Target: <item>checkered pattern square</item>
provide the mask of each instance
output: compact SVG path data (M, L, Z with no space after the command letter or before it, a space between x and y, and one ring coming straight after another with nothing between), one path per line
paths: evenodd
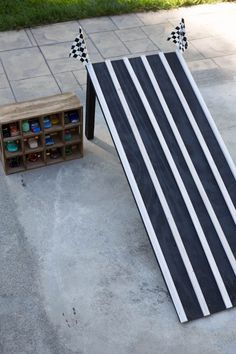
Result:
M185 23L183 18L182 18L180 23L179 26L175 27L175 31L172 31L170 35L167 39L168 41L171 40L174 42L181 52L184 52L188 47L188 43L186 35L185 27Z
M79 58L80 61L86 65L87 62L88 64L89 59L87 51L86 44L84 39L83 32L81 27L79 27L79 33L72 45L69 55L69 57Z

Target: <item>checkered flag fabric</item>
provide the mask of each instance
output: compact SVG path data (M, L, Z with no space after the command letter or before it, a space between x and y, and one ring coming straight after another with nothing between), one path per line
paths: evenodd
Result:
M80 61L86 65L87 62L88 64L89 59L87 51L86 44L84 39L83 32L81 27L79 27L79 33L72 45L69 55L69 57L79 58Z
M171 40L174 42L181 52L184 52L188 47L188 43L186 35L184 19L182 18L180 23L179 26L176 27L174 31L172 31L170 35L167 39L168 41Z

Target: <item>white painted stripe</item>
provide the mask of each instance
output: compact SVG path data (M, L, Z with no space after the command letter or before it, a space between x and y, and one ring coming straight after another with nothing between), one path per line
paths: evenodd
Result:
M166 71L170 79L177 94L184 109L195 134L202 148L202 150L208 162L217 183L219 187L227 205L231 215L236 224L236 211L231 199L215 163L210 152L206 143L196 122L191 110L173 73L163 53L159 53L159 56Z
M155 189L160 201L173 235L188 274L204 316L209 315L209 310L205 300L200 286L186 251L177 227L168 204L163 191L157 177L150 159L143 142L133 117L126 100L117 78L113 68L111 62L107 60L106 63L108 69L114 85L124 110L135 138L152 181Z
M182 54L177 51L176 52L177 56L187 77L200 104L210 125L215 136L227 161L230 168L236 180L236 167L224 142L221 136L212 116L203 98L187 65L182 55Z
M141 58L157 96L165 113L167 119L181 151L190 171L196 185L210 217L216 231L226 254L234 272L236 275L236 261L233 253L229 245L226 237L212 206L199 177L189 154L181 136L171 113L168 107L155 76L147 59L144 55Z
M226 307L232 307L232 304L226 289L222 278L212 253L199 220L180 174L169 149L164 137L158 124L154 114L150 105L135 73L130 63L128 58L125 58L124 61L127 69L131 77L146 111L157 136L170 167L181 194L184 200L185 204L198 236L206 256L224 302ZM202 298L199 298L197 292L196 294L199 300L200 306L205 306L206 304L201 304ZM201 293L200 296L204 296Z
M144 203L126 155L115 126L109 109L100 86L92 65L93 64L87 64L87 69L94 86L96 93L104 114L116 147L127 177L129 181L132 191L141 214L142 218L155 253L157 257L160 266L172 299L178 315L181 322L186 322L188 320L181 301L170 272L156 235L152 224Z

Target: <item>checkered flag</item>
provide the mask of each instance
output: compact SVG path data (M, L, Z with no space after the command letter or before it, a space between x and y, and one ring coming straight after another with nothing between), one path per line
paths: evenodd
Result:
M69 57L79 58L80 61L86 65L87 62L88 64L89 59L87 51L86 44L84 39L83 32L81 27L79 27L79 33L72 45L69 55Z
M175 29L175 31L172 31L170 35L167 39L168 41L171 40L174 42L181 52L184 52L188 47L188 43L186 35L184 19L182 17L180 24Z

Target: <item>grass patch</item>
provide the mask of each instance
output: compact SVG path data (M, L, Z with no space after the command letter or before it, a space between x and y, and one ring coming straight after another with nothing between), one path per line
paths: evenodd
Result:
M150 10L167 9L183 6L193 5L205 3L213 3L218 1L212 0L0 0L0 31L23 28L45 24L60 22L71 20L77 20L85 18L134 12Z

